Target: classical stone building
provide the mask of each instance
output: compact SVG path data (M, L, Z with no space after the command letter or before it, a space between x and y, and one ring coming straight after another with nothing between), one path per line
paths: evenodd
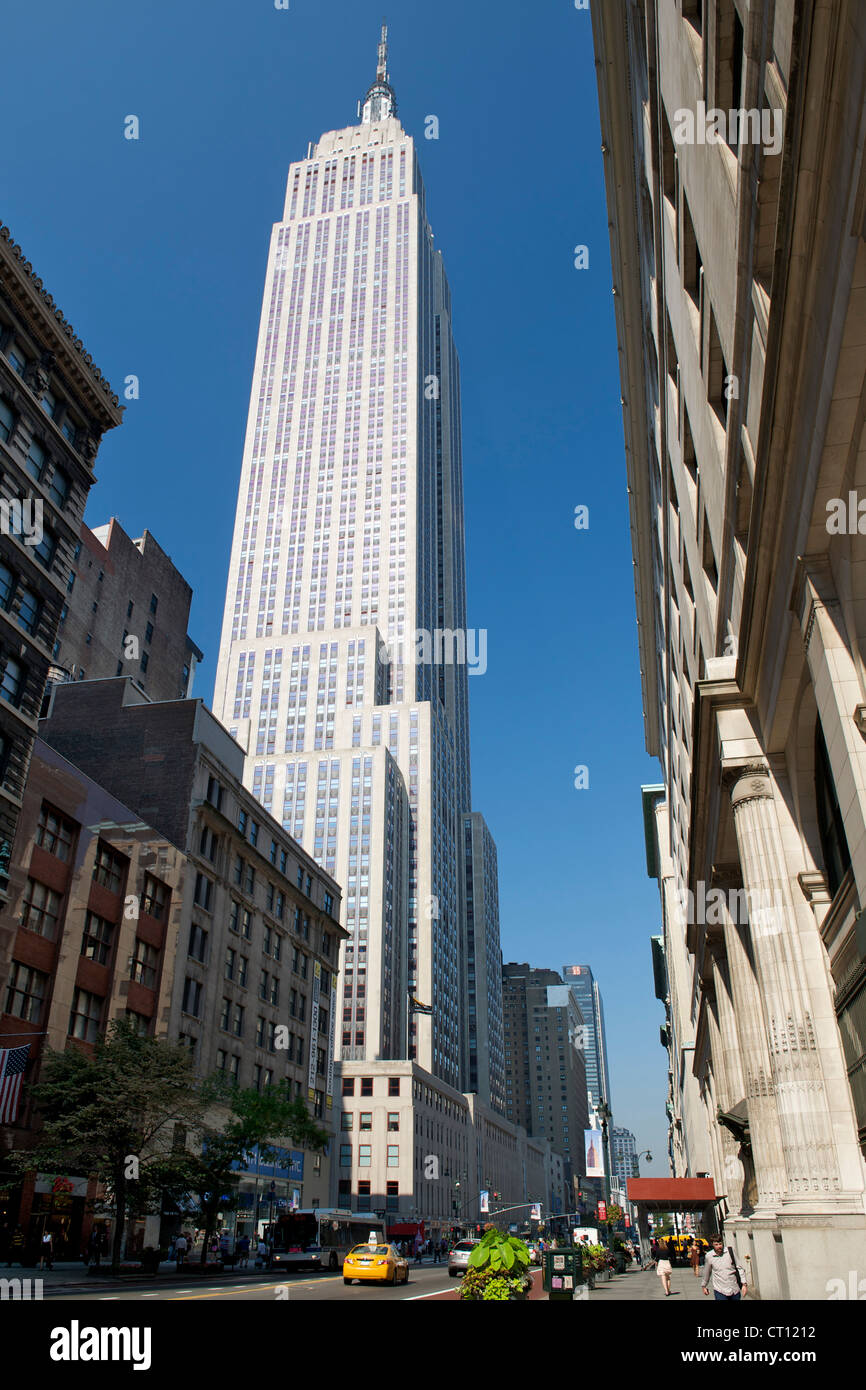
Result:
M51 681L101 679L124 675L133 678L154 702L191 696L196 665L203 656L187 632L193 590L148 530L135 540L128 536L115 517L95 529L82 524L53 651Z
M88 492L94 481L93 467L102 434L121 423L122 407L4 225L0 225L0 911L6 900L8 866L42 699Z
M860 1265L866 1234L863 1146L866 1141L866 943L859 915L866 898L866 541L855 524L860 495L866 496L866 179L863 96L866 73L866 8L857 0L817 6L801 0L600 0L593 12L621 374L647 747L663 764L666 843L659 861L669 966L678 957L678 1013L692 1028L681 1056L698 1086L707 1167L720 1193L726 1234L751 1261L752 1278L761 1297L823 1298L829 1281Z
M339 1068L342 1100L337 1151L332 1167L332 1204L348 1211L384 1211L392 1238L411 1238L423 1227L423 1234L446 1237L488 1221L481 1205L481 1191L488 1191L488 1212L510 1208L502 1223L528 1223L531 1202L542 1204L544 1218L567 1211L564 1161L543 1138L529 1138L524 1129L503 1118L475 1094L461 1094L412 1061L343 1062Z

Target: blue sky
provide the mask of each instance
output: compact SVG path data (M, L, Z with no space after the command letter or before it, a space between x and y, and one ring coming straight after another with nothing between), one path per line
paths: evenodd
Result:
M568 0L390 1L391 71L403 124L419 140L431 222L448 269L462 370L469 625L489 630L487 674L470 679L474 807L486 816L499 848L503 953L537 966L591 963L605 998L615 1114L657 1158L650 1171L665 1172L665 1056L657 1038L663 1010L653 996L648 936L658 930L658 892L646 873L639 785L659 778L644 748L618 373L591 21ZM151 0L145 5L43 0L37 9L13 5L3 19L7 62L0 97L0 215L115 390L134 372L142 393L101 449L87 519L92 526L115 514L133 535L148 527L195 588L191 633L207 655L196 693L210 699L270 228L281 213L287 167L324 131L355 123L357 101L373 78L383 0L293 0L285 12L268 0ZM123 139L124 117L140 117L140 141ZM424 140L425 116L439 117L439 140ZM573 527L578 504L590 507L589 530ZM589 767L589 789L573 788L577 764ZM578 243L589 248L589 269L573 266Z

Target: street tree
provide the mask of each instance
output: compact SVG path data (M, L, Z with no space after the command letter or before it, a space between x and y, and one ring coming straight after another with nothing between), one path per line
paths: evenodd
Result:
M219 1213L235 1204L237 1179L248 1167L256 1150L262 1162L274 1161L282 1142L291 1142L309 1151L322 1151L328 1140L328 1133L314 1122L300 1096L292 1097L289 1080L284 1079L261 1090L236 1087L219 1075L206 1082L199 1094L208 1111L208 1120L197 1127L195 1152L186 1154L188 1178L187 1194L196 1198L204 1229L201 1263L206 1264L209 1241L215 1230Z
M41 1079L31 1092L43 1125L33 1148L14 1156L19 1169L59 1170L99 1179L105 1195L97 1200L97 1209L114 1210L114 1229L111 1257L112 1271L118 1271L128 1216L157 1209L163 1190L183 1180L186 1155L172 1143L177 1124L187 1128L200 1122L203 1110L187 1050L167 1041L139 1035L127 1020L113 1020L90 1052L73 1046L62 1052L47 1051L43 1061Z

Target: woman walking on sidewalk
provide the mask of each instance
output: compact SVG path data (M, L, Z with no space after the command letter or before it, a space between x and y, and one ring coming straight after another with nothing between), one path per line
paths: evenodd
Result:
M665 1296L670 1296L670 1288L672 1268L670 1247L668 1243L663 1243L659 1248L656 1272L661 1281Z
M697 1240L693 1239L689 1248L689 1259L693 1272L695 1278L700 1278L699 1270L701 1255L701 1248Z

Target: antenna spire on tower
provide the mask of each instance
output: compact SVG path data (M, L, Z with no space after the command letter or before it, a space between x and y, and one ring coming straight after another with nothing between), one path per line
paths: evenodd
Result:
M388 29L387 24L383 19L380 41L378 48L377 79L378 82L388 82L387 63L388 48L387 44L388 36Z

